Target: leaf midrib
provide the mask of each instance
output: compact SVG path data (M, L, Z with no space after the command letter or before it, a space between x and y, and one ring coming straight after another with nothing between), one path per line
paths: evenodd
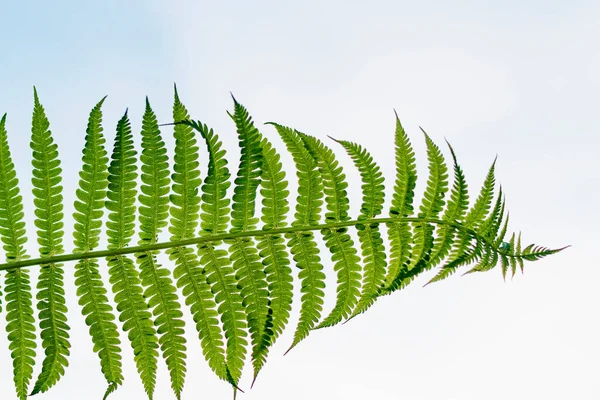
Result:
M396 223L427 223L450 226L469 234L481 242L491 245L495 250L499 251L489 240L463 224L439 219L412 217L383 217L370 219L330 222L325 224L305 225L292 226L266 230L260 229L249 231L231 232L209 235L205 235L177 241L155 242L151 244L134 246L117 249L105 250L67 254L18 261L0 264L0 271L44 264L77 261L84 259L99 258L157 250L161 250L184 246L188 246L211 242L217 242L245 237L254 237L314 231L325 229L333 229L361 225ZM504 254L512 258L518 258L518 254ZM545 254L545 252L533 252L528 254L534 256L538 254Z

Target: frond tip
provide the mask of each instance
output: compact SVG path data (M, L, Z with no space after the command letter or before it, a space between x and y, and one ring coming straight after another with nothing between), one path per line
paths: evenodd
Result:
M146 97L141 132L141 151L137 152L127 110L118 122L110 163L103 134L101 110L105 97L89 113L73 216L73 251L66 255L63 246L62 169L48 120L35 89L31 139L34 213L39 255L31 259L25 251L27 239L22 200L8 144L5 116L0 119L0 237L4 252L6 322L17 398L26 399L34 368L36 339L40 338L45 357L31 394L48 391L64 375L70 351L63 270L64 263L75 261L76 292L107 386L104 399L122 384L123 378L117 316L127 337L146 395L152 400L157 377L159 351L165 360L175 397L180 398L187 373L183 310L186 306L191 314L203 354L211 370L237 393L248 352L254 371L253 384L266 363L269 351L290 321L297 271L300 314L289 351L316 329L347 322L368 310L379 297L401 290L423 273L440 266L428 284L443 280L467 266L466 274L488 271L498 266L504 279L528 263L562 251L532 244L524 247L520 234L508 234L509 215L503 190L496 184L494 160L474 201L470 205L467 182L454 150L448 143L452 164L451 172L442 151L422 128L429 172L420 204L416 204L417 160L409 136L395 114L395 177L390 211L384 216L385 182L381 168L364 146L332 138L345 150L360 175L362 200L359 216L351 216L351 184L334 151L316 137L277 123L267 123L276 131L295 165L286 166L277 146L257 128L246 108L232 95L234 111L229 114L235 126L240 152L237 174L232 179L223 142L206 124L191 119L174 85L173 123L160 124ZM40 266L36 297L40 332L36 335L28 266ZM337 278L334 306L324 314L328 264ZM160 126L173 125L174 151L170 159ZM292 192L288 186L288 170L295 172L297 184L294 215L289 215ZM114 295L115 311L104 287L106 272ZM199 140L206 145L203 170ZM320 243L330 255L331 263L325 263ZM104 227L107 249L100 249ZM168 255L167 265L162 265L161 250Z

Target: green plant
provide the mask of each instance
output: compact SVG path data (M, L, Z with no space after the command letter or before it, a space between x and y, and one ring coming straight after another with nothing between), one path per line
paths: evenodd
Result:
M159 352L166 360L175 394L179 399L186 372L182 314L185 303L192 313L205 358L216 375L237 389L249 346L255 378L265 363L269 349L288 323L292 304L292 270L289 249L301 283L301 312L291 349L314 329L336 325L367 310L377 298L405 287L419 274L445 262L431 282L444 279L464 265L474 265L467 273L489 270L500 264L504 277L525 263L560 251L532 245L522 248L520 236L507 238L508 215L501 190L496 197L493 163L478 197L469 209L467 185L452 148L454 180L451 190L443 154L424 131L430 170L427 187L416 216L413 201L416 179L416 163L409 139L396 116L395 144L397 173L389 216L381 218L384 202L384 177L369 153L360 145L336 139L352 159L362 177L363 204L357 219L350 218L345 176L332 150L316 138L272 122L295 162L299 186L295 216L288 225L288 184L277 149L257 130L245 108L234 99L233 119L238 133L241 156L232 199L225 195L232 182L221 140L207 125L191 120L175 89L173 120L175 143L173 172L169 171L168 156L155 115L147 99L141 134L142 154L136 154L127 111L119 121L110 161L104 146L101 101L90 111L74 216L74 248L72 254L63 254L63 205L60 161L43 108L35 91L31 142L35 220L40 256L31 260L24 250L26 239L23 206L5 129L6 114L0 122L0 232L6 259L0 270L6 270L5 291L8 335L14 368L14 380L18 397L26 399L33 374L35 335L30 279L26 267L41 266L37 298L38 319L45 357L31 394L48 391L65 372L70 349L63 284L63 262L75 261L77 295L108 385L105 398L122 383L121 354L116 315L128 335L142 382L149 397L153 394ZM325 275L314 233L320 232L331 254L338 281L336 307L322 320ZM99 260L105 258L118 313L111 308L100 274ZM209 156L206 178L200 180L198 138L206 144ZM105 212L108 249L97 250ZM165 249L175 269L158 264L157 252ZM381 232L386 225L391 244L389 262ZM136 204L139 224L138 245L129 245L134 237ZM158 242L158 234L168 226L170 242ZM355 227L360 243L360 250L347 231ZM256 214L257 190L261 189L262 209ZM177 289L184 293L180 302Z

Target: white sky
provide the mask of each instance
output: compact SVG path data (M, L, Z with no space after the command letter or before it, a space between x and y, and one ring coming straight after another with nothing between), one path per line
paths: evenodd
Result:
M431 272L406 289L380 300L368 313L346 325L315 332L288 355L281 356L292 339L293 323L278 341L254 388L238 398L248 400L291 399L514 400L557 399L593 400L600 398L599 292L600 274L597 261L599 176L598 140L600 3L593 1L454 1L321 1L281 2L132 1L125 4L112 0L94 6L65 1L50 5L29 1L4 5L0 27L0 115L7 111L9 137L28 217L32 215L29 138L32 106L32 86L36 84L63 161L67 221L64 244L71 250L71 213L87 117L92 106L106 94L104 127L110 147L118 118L128 106L135 133L139 128L146 94L162 122L169 122L174 80L193 118L204 120L226 140L232 170L237 164L235 130L224 110L231 109L230 90L258 122L275 121L324 139L328 135L365 144L385 170L390 191L393 179L393 109L397 110L414 144L419 165L419 191L426 183L426 159L420 126L442 147L446 137L456 150L472 191L478 190L492 160L498 155L497 178L506 194L513 230L523 230L524 241L554 247L573 245L561 254L526 265L526 273L504 283L499 270L451 279L422 289ZM106 387L72 285L73 264L65 266L72 343L70 365L59 385L38 396L39 400L100 398ZM188 323L188 374L183 399L230 399L231 389L213 376L203 359L195 332ZM122 338L126 382L110 399L144 399L126 336ZM0 399L13 399L12 367L5 333L0 334ZM167 370L161 360L155 399L172 399ZM336 149L356 190L358 177L344 153ZM354 216L361 200L358 191L350 190ZM260 128L283 151L273 128ZM252 372L247 368L241 387L249 388ZM41 367L42 353L39 345L35 378ZM333 306L334 290L329 289L326 306ZM34 226L29 218L28 235L33 238ZM329 283L336 281L329 264ZM171 130L164 130L169 146Z

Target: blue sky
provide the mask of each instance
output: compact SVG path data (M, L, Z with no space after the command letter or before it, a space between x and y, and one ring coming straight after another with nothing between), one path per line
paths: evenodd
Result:
M393 109L397 110L414 144L419 165L418 191L423 191L427 171L423 140L417 127L422 126L440 146L448 138L457 153L474 197L493 158L498 154L497 177L507 197L513 230L523 230L525 241L555 247L573 245L561 254L529 265L524 275L504 283L499 271L454 278L422 289L426 276L405 290L381 300L369 313L342 327L316 332L287 356L281 356L291 339L291 326L275 347L256 385L242 399L346 399L464 400L599 399L600 385L597 375L600 356L598 312L600 274L596 255L600 174L598 109L600 88L600 56L598 51L600 4L594 1L453 1L319 1L294 2L106 1L100 3L64 1L48 5L32 1L4 3L0 31L0 114L7 113L10 144L24 195L26 215L32 215L29 139L34 84L46 109L63 162L66 215L71 214L88 112L106 94L104 129L111 144L117 119L129 108L134 133L139 127L146 95L162 122L170 122L173 82L193 117L209 124L225 139L232 166L238 156L234 129L225 111L231 108L230 90L259 123L277 121L324 139L328 135L365 144L382 165L391 190L393 178ZM105 384L77 303L70 264L66 269L72 344L71 365L58 385L39 399L78 399L104 392ZM193 329L188 330L188 376L184 398L230 398L230 389L212 375L203 359ZM143 392L124 337L123 348L126 382L111 399L141 398ZM3 399L13 399L12 368L4 332L0 336L0 384ZM171 399L166 367L160 367L156 399ZM350 186L352 210L356 215L360 199L356 184ZM339 153L350 179L358 182L349 160ZM283 151L272 127L260 128ZM69 218L64 241L71 248ZM171 130L163 130L168 144L172 147ZM33 221L28 219L28 233L34 235ZM326 305L333 306L333 293L329 293ZM291 168L291 157L283 155L284 162ZM42 358L38 345L38 370Z

